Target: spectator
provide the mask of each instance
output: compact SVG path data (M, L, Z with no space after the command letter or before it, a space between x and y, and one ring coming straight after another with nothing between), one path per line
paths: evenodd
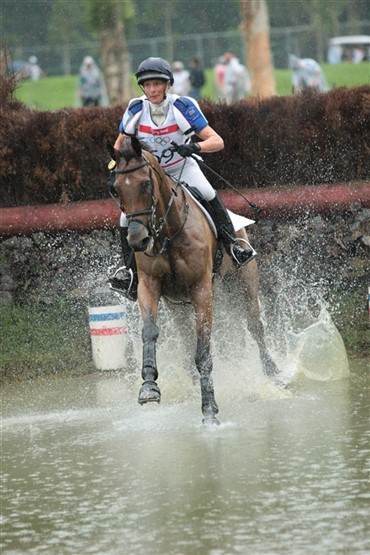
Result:
M171 92L180 96L185 96L189 94L191 85L190 82L190 75L188 71L184 69L184 64L180 61L176 61L172 64L172 68L174 81Z
M221 56L216 64L214 68L215 81L216 95L217 100L225 100L225 60L224 56Z
M290 66L293 71L292 76L292 88L294 93L301 92L306 89L311 89L320 92L328 91L329 87L319 64L315 60L308 58L301 59L294 55L290 55Z
M351 57L352 63L356 64L360 63L364 60L365 56L365 49L362 47L353 47Z
M28 72L30 79L34 81L38 81L44 74L44 73L38 64L38 60L36 56L33 55L29 57L28 62Z
M251 81L247 70L245 66L241 64L237 57L231 53L225 53L224 57L226 62L225 73L225 94L227 103L244 99L251 91Z
M91 56L85 56L81 65L79 75L79 96L84 107L89 106L98 106L101 104L104 88L104 82L101 73L94 60Z
M330 45L328 51L327 60L329 64L337 64L341 63L342 59L343 51L342 47L339 45L332 45L334 44Z
M198 101L199 101L201 90L205 83L205 77L204 72L197 57L193 57L190 63L191 70L190 71L190 78L189 76L191 87L190 96Z

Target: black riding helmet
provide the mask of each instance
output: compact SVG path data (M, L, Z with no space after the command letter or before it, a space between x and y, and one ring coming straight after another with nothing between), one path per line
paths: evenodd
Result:
M137 79L137 84L142 85L147 79L162 79L166 81L169 81L172 86L174 82L173 75L170 64L165 60L159 57L151 57L141 62L135 75Z

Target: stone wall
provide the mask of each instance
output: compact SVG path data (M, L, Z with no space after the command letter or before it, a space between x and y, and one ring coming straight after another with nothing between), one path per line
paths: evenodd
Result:
M306 326L325 303L335 322L343 328L348 325L364 325L367 311L366 300L367 288L370 283L370 210L353 204L347 214L316 215L308 213L295 218L262 220L249 228L250 239L257 251L261 280L261 298L266 316L267 326L299 327L301 320ZM117 231L94 231L86 234L66 233L50 236L39 232L29 237L14 237L4 240L1 245L1 286L0 297L3 305L22 304L29 302L52 306L64 297L88 301L89 296L95 289L107 286L107 276L120 260L119 237Z

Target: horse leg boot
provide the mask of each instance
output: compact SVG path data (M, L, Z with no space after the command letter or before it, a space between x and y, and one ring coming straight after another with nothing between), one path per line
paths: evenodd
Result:
M156 382L158 375L156 360L156 343L159 333L157 325L151 320L144 323L142 334L143 344L143 356L142 377L144 381L140 390L138 400L138 404L144 404L148 402L160 402L161 398L160 390Z
M127 241L128 229L127 227L120 227L120 237L122 253L124 265L119 267L109 279L110 289L124 295L127 299L135 301L137 300L137 288L138 284L137 275L136 263L134 254Z
M216 416L219 411L218 406L215 399L212 372L213 366L210 351L209 340L205 341L203 337L199 335L197 342L196 355L195 360L196 366L200 375L200 380L202 404L203 424L219 424L219 421Z
M228 253L231 257L235 266L238 268L250 262L257 254L255 250L243 239L238 239L235 235L234 227L226 208L217 192L215 198L209 201L213 214L216 227L222 243ZM240 243L245 243L248 248L243 248Z

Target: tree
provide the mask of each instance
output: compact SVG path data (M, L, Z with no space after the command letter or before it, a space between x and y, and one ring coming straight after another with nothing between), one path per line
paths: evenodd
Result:
M269 33L270 33L268 9L265 0L241 0L241 10L243 26L245 34L247 58L247 65L251 78L251 85L252 95L262 97L268 97L276 94L276 86L273 68Z
M131 76L131 72L129 56L127 48L125 30L125 20L133 16L134 12L131 0L94 0L85 0L88 8L88 12L89 22L91 26L99 35L101 44L101 53L102 69L104 74L108 96L112 104L125 103L132 97Z

